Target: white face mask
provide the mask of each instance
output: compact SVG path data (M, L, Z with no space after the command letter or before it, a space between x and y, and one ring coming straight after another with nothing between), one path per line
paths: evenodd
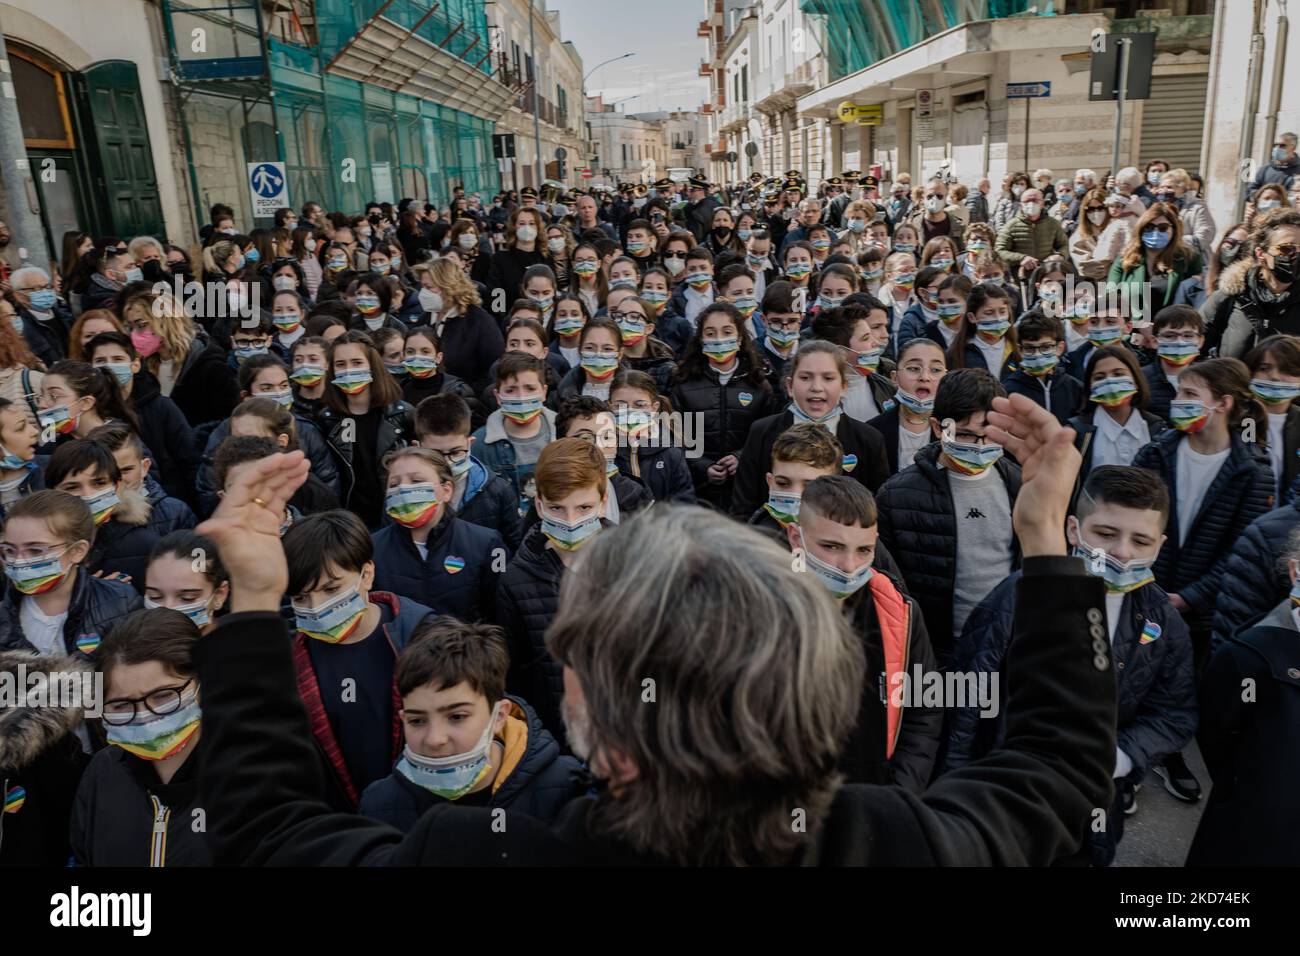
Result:
M1041 204L1034 202L1027 202L1022 204L1022 208L1025 214L1030 218L1035 218L1041 211Z
M438 291L430 289L421 289L418 296L421 307L427 312L440 313L443 309L443 299L441 295Z
M682 273L685 268L685 261L679 258L671 258L664 261L665 268L671 275L676 276Z
M548 251L556 254L564 252L565 247L565 240L561 237L548 239L547 243Z
M520 225L516 230L517 239L522 242L531 242L537 238L537 230L534 226L528 225Z
M458 244L461 249L468 251L474 249L478 243L477 236L467 233L461 235L458 239Z
M1101 225L1107 219L1107 214L1105 210L1096 210L1087 212L1088 219L1095 225Z

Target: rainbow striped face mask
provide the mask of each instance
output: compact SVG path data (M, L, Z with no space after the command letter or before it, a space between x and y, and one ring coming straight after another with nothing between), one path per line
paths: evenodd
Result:
M293 603L296 626L299 632L310 638L333 644L341 643L353 634L363 619L369 603L360 592L358 584L316 608L303 608Z
M424 526L437 514L440 504L436 486L430 483L419 483L399 486L391 489L387 492L385 501L386 513L395 521L407 528L419 528Z
M28 596L46 592L57 586L66 576L68 571L64 569L61 560L62 551L59 555L48 555L40 559L8 561L4 563L4 572L18 591Z
M171 757L187 745L199 727L201 716L197 688L183 695L178 709L166 715L156 715L146 710L143 715L139 714L125 725L103 724L108 742L142 759L156 761Z

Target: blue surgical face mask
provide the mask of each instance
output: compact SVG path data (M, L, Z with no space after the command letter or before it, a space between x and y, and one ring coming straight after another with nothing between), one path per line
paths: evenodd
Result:
M1162 232L1152 229L1147 229L1142 233L1141 238L1142 243L1147 247L1156 250L1161 250L1168 246L1172 238L1172 232Z
M255 356L264 355L269 354L269 346L238 347L233 349L233 353L238 361L242 363Z
M141 269L137 267L133 267L125 271L126 280L125 281L127 284L142 281L144 277Z
M57 299L55 292L53 290L43 289L30 293L29 300L31 307L36 310L43 311L49 311L55 306Z
M797 521L801 502L801 495L775 489L771 489L765 509L771 517L784 527Z
M99 367L108 369L113 375L119 387L125 388L133 380L133 375L130 363L105 363Z
M0 450L3 454L0 458L0 469L13 471L11 470L25 469L32 463L22 458L0 445Z
M293 401L293 393L291 388L287 388L282 391L269 392L261 393L258 397L270 398L283 408L291 408Z
M472 466L472 460L471 456L468 452L459 458L448 458L452 474L454 478L458 478L467 473Z
M245 264L252 264L258 262L260 259L260 253L258 249L254 248L251 248L244 253L244 258Z
M1258 379L1251 379L1250 385L1251 391L1259 398L1266 403L1275 404L1300 397L1300 384Z

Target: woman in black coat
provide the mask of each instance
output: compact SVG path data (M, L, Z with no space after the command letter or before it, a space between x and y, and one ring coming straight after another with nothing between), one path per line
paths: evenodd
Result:
M500 307L493 301L493 311L503 316L521 295L524 275L529 266L550 263L544 251L544 223L538 209L519 208L512 213L507 225L506 236L506 248L491 255L488 284L491 295L502 298Z
M491 384L489 370L504 350L504 339L499 325L495 318L482 308L479 294L457 265L449 260L439 260L431 264L418 266L414 270L421 286L418 296L424 312L421 324L432 328L438 339L443 357L441 364L442 369L467 383L475 394Z
M94 756L78 787L71 825L72 853L78 866L209 866L212 862L204 828L194 826L194 810L199 807L198 777L201 724L198 687L192 658L201 631L183 613L165 607L136 611L119 622L99 646L94 657L104 677L103 729L110 745Z
M730 510L733 516L746 520L768 500L765 476L771 467L772 448L779 436L796 422L822 423L834 433L843 450L843 472L874 493L890 476L884 439L872 426L858 421L843 412L840 401L849 374L839 347L828 342L813 340L803 344L793 360L786 387L793 399L786 410L754 423L744 447L736 474Z
M686 422L703 421L702 454L689 460L698 498L728 512L742 450L753 423L775 412L775 401L762 364L739 310L728 302L707 305L698 318L698 328L686 350L685 358L674 374L671 401Z

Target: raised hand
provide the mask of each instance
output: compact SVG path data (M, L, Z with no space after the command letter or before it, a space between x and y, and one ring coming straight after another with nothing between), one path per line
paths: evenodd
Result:
M231 607L233 611L278 611L288 580L287 564L280 540L280 530L289 500L307 478L311 466L301 451L270 456L233 471L221 502L214 515L195 530L216 542L221 560L231 577Z
M1024 556L1047 555L1064 555L1066 551L1064 528L1071 496L1081 462L1081 455L1074 445L1075 431L1061 425L1051 413L1023 394L1015 394L1007 398L993 398L993 410L988 413L986 435L1003 446L1016 457L1022 468L1022 486L1014 508L1013 523Z

